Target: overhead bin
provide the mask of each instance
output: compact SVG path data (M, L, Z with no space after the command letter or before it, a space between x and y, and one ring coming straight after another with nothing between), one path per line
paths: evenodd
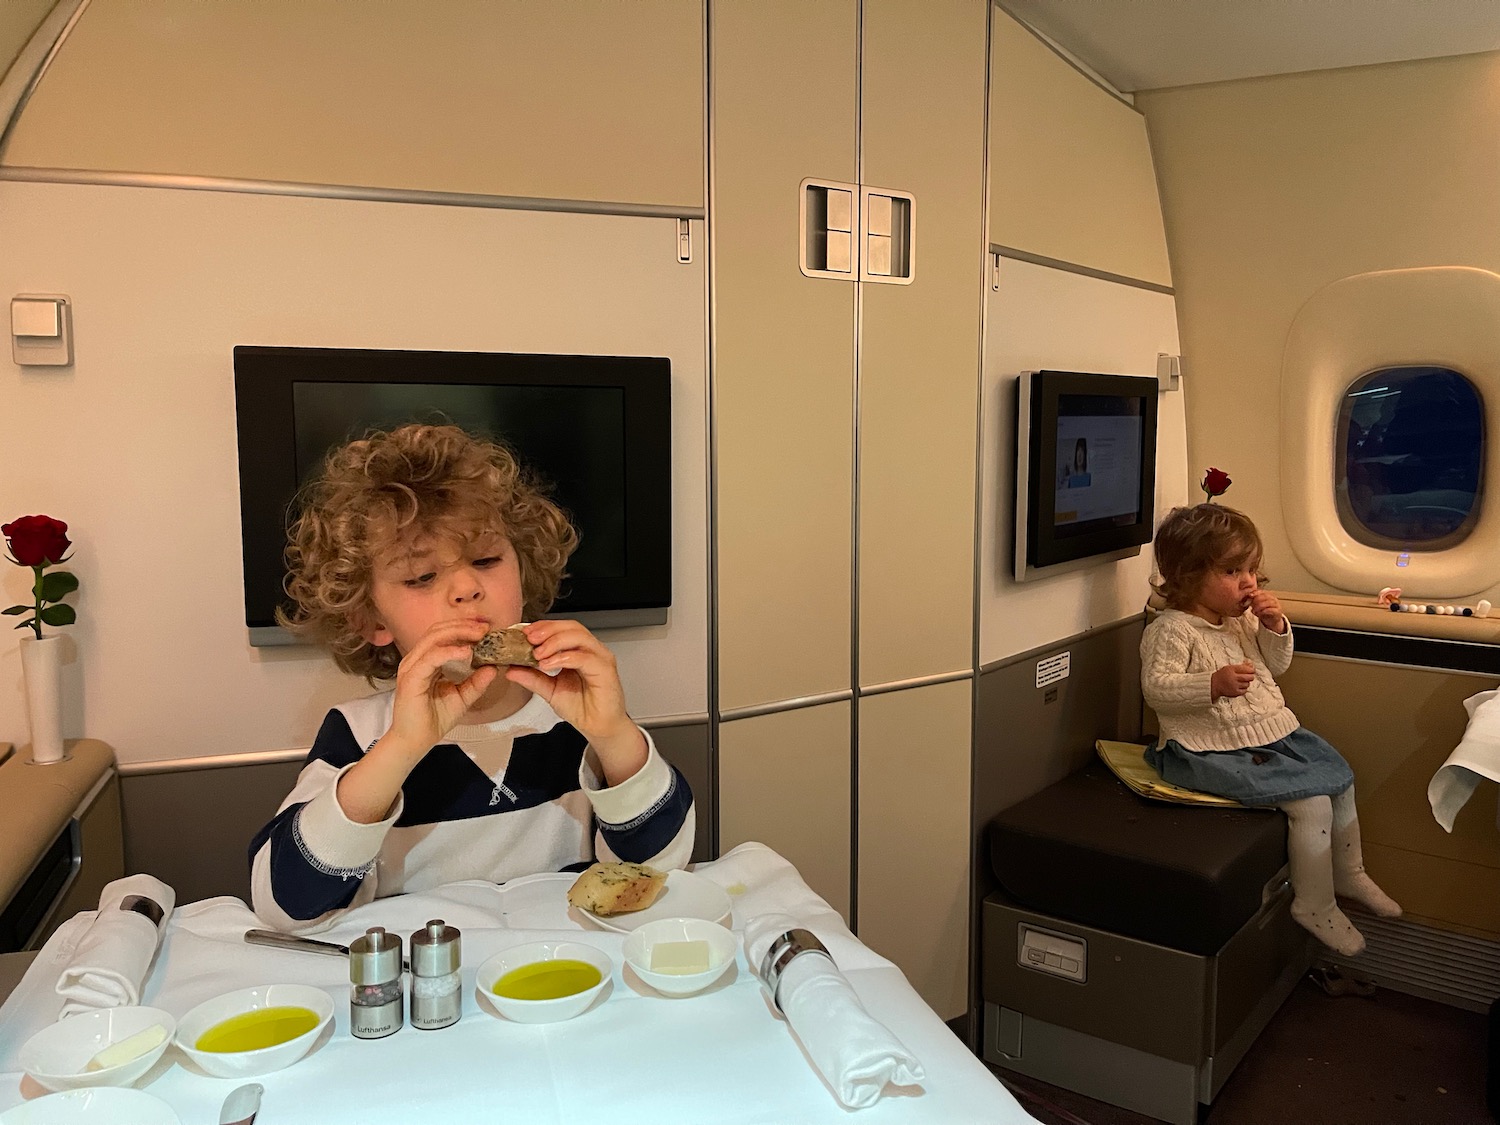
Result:
M4 166L406 190L531 199L656 205L699 216L703 209L704 16L699 0L587 0L558 4L511 0L450 0L439 6L413 0L382 0L377 20L366 6L333 0L153 0L152 4L92 0L73 24L25 103L0 155Z

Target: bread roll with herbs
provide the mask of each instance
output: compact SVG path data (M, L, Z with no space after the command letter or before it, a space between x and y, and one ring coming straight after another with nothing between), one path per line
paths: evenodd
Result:
M646 865L617 861L595 863L581 873L568 892L568 903L599 916L608 916L639 911L651 905L664 889L666 878L664 873Z
M474 646L471 663L475 668L483 665L539 667L531 644L527 639L522 628L523 622L504 629L489 632Z

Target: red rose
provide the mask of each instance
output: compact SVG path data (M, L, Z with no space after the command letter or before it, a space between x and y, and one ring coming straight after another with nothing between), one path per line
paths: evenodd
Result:
M44 515L22 516L0 527L0 532L6 539L14 560L21 565L31 567L55 564L62 561L72 544L66 535L67 523Z
M1207 471L1203 480L1201 487L1210 499L1222 495L1232 483L1231 478L1220 469L1211 467Z

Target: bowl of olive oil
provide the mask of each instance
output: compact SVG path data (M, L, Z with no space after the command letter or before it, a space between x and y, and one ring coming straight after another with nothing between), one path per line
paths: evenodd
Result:
M476 973L476 990L485 1006L516 1022L531 1023L555 1022L572 1018L588 1010L611 981L615 967L611 956L596 947L581 942L545 941L522 944L498 953L481 964Z
M310 1051L333 1016L333 1001L324 989L303 985L268 985L228 992L196 1006L178 1021L175 1042L182 1052L206 1073L219 1077L247 1077L279 1070L300 1060Z

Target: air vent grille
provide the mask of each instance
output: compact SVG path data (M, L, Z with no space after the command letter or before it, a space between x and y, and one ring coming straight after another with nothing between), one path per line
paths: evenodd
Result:
M1500 942L1456 933L1405 919L1382 919L1350 906L1348 916L1366 938L1367 950L1357 958L1330 957L1326 959L1348 970L1349 975L1398 991L1426 998L1475 1012L1486 1012L1500 993Z

